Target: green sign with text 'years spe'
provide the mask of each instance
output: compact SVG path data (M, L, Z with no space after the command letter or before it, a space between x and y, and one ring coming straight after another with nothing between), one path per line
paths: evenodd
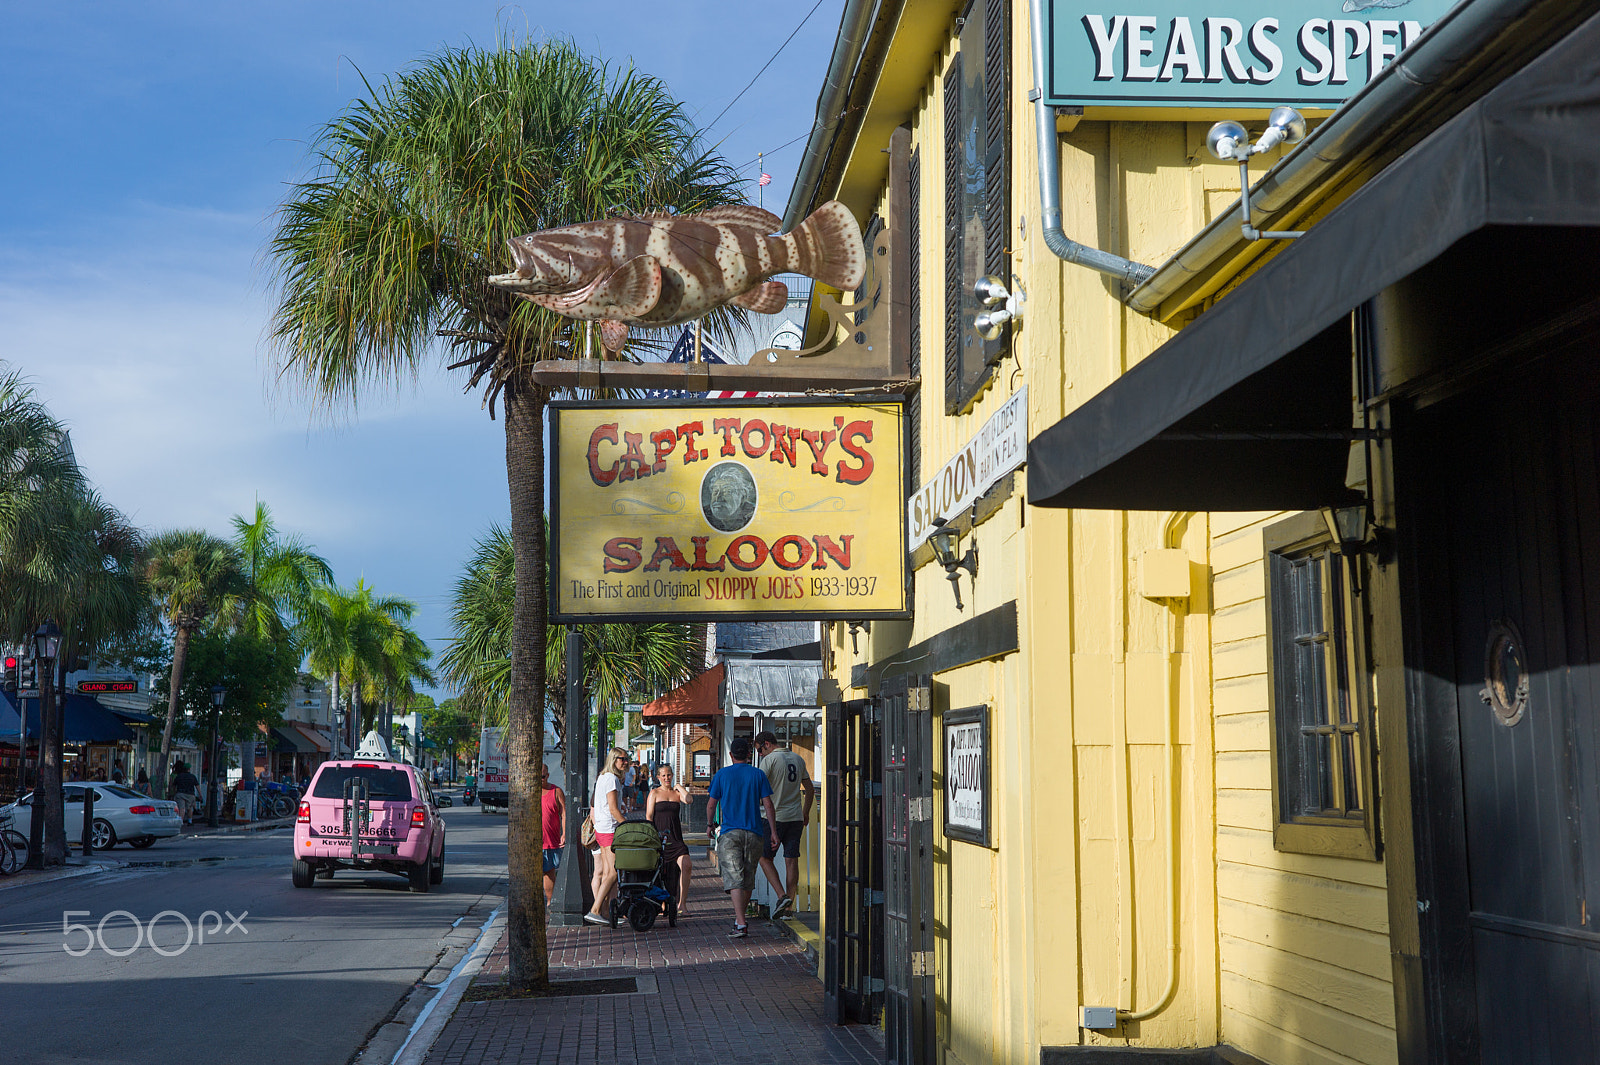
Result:
M1451 6L1451 0L1249 0L1196 3L1171 0L1125 5L1115 2L1099 6L1079 0L1047 0L1047 101L1053 105L1268 108L1284 104L1310 109L1334 109L1361 88Z

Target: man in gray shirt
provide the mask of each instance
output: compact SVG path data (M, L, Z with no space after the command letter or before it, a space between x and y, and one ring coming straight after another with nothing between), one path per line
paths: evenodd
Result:
M779 747L775 734L764 730L754 738L760 768L771 784L778 839L785 857L786 875L780 886L774 861L779 848L768 844L761 861L763 871L782 897L773 908L772 917L777 919L794 908L796 883L798 879L801 838L811 813L815 792L804 760L791 751Z

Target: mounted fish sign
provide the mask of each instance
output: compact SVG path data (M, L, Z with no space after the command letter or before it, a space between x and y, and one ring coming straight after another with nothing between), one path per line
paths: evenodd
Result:
M887 225L877 227L869 249L850 210L835 200L823 204L791 233L779 234L779 216L750 205L722 207L695 214L610 219L527 234L509 242L517 269L488 280L569 318L600 321L603 348L613 353L623 350L630 327L664 328L699 318L720 305L731 304L759 313L775 313L786 306L787 287L769 278L781 272L799 272L819 281L817 307L827 319L822 342L801 350L770 348L756 353L748 365L675 364L588 359L538 362L533 378L549 387L800 390L805 388L914 387L906 346L910 279L902 233L907 215L909 132L901 129L892 136ZM825 293L863 294L855 304Z
M776 273L797 272L837 288L853 289L863 281L867 264L859 226L845 205L830 200L791 233L779 235L780 217L751 205L724 206L689 215L658 214L598 221L532 233L508 241L517 269L488 280L568 318L602 321L604 347L613 353L623 349L629 325L662 328L695 320L728 302L758 313L780 312L787 304L787 286L767 278Z
M1453 5L1454 0L1206 0L1158 0L1131 6L1102 0L1048 0L1046 102L1054 106L1095 105L1122 107L1271 107L1285 104L1307 109L1334 109L1361 88Z
M824 619L908 616L904 514L904 411L901 402L846 403L824 400L787 399L749 402L657 401L645 403L551 403L551 620L559 622L646 620Z

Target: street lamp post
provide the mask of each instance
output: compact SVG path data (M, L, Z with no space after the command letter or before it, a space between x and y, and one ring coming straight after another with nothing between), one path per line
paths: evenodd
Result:
M32 643L36 682L38 686L39 724L39 740L32 809L30 813L30 868L44 869L43 836L43 793L47 783L44 779L46 724L46 695L50 696L50 711L54 710L53 701L54 687L51 679L54 661L59 651L61 632L53 620L46 620L34 633ZM59 795L61 791L60 764L58 759L55 766L55 780L48 782Z
M210 743L210 767L207 795L207 824L215 829L219 823L218 782L218 765L220 758L219 734L220 730L220 713L224 704L226 688L218 682L211 690L211 700L213 707L213 721Z

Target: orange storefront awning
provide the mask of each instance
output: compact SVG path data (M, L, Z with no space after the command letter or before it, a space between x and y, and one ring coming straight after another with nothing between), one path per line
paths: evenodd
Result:
M725 676L725 667L719 664L663 696L644 704L642 715L646 725L682 722L707 722L720 716L719 692Z
M327 754L331 749L329 739L318 731L304 726L295 725L296 730L307 738L312 744L318 753Z

